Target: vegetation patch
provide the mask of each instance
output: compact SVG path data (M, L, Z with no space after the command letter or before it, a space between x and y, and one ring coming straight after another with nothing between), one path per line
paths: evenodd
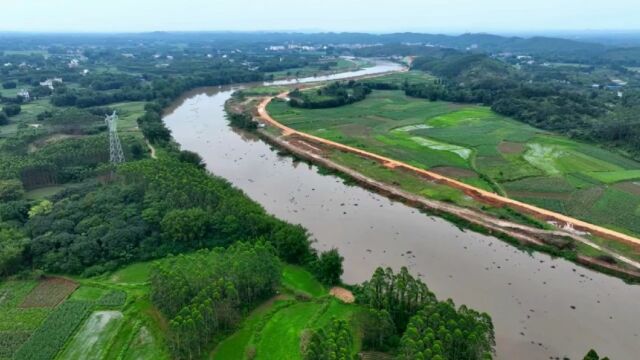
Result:
M302 292L314 297L322 296L327 294L327 290L312 274L300 267L292 265L286 265L283 267L282 284L283 286L297 292Z
M524 155L524 159L532 165L550 175L559 175L561 172L556 163L557 159L564 155L560 150L559 150L551 146L534 143L527 145L528 149Z
M145 283L149 281L149 275L151 271L154 261L149 261L147 262L141 262L129 265L122 268L116 271L108 277L108 281L113 283L126 284L141 284Z
M635 170L612 171L608 172L588 172L587 174L601 182L609 184L614 183L630 180L636 179L640 179L640 169Z
M308 322L321 307L316 302L301 302L286 308L275 314L266 325L262 331L260 337L261 341L256 345L256 359L272 359L293 360L301 359L302 355L300 349L300 337Z
M142 326L135 334L124 354L123 359L128 360L150 360L169 359L169 356L163 352L161 347L146 326Z
M524 144L520 143L505 141L504 141L500 143L498 148L501 153L506 154L518 154L522 153L525 149L525 148Z
M13 358L14 353L27 341L31 335L31 332L27 331L0 331L0 359L9 359Z
M91 303L83 301L68 300L54 310L21 348L15 353L15 359L20 360L48 360L54 358L56 354L60 351L70 336L74 333L76 329L84 320L89 313L91 308Z
M425 146L435 150L452 152L464 159L468 160L471 154L471 150L465 148L450 144L448 144L425 138L415 136L410 139L423 146Z
M640 196L640 181L631 181L627 182L623 182L617 183L613 186L616 188L637 196Z
M477 178L478 174L473 171L468 169L449 166L440 166L429 169L434 172L448 177L459 178Z
M97 305L103 307L119 307L124 305L126 300L127 296L126 292L121 290L111 290L100 297L97 302Z

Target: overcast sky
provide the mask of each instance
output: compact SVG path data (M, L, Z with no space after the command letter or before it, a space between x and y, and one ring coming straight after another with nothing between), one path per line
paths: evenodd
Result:
M406 31L445 32L533 32L567 30L640 30L640 0L386 0L203 0L0 0L0 31L42 31L117 32L171 30L189 31L200 30L242 30L364 31L377 32Z

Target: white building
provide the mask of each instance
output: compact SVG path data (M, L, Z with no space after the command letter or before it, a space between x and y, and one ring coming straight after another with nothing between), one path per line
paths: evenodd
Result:
M52 90L54 89L54 85L57 81L57 83L61 83L63 82L62 78L50 78L52 79L48 79L43 82L40 82L40 86L43 86L48 87Z
M22 97L24 102L26 102L30 100L30 96L29 92L25 89L22 89L18 91L17 95L18 97Z
M75 68L79 66L79 60L77 59L73 59L68 63L68 67L71 68Z

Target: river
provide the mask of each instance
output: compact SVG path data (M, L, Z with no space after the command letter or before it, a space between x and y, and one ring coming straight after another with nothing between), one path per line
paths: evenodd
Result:
M640 313L637 302L640 297L640 287L628 285L619 280L540 253L528 254L492 237L461 230L440 218L427 216L412 208L361 188L346 185L337 177L320 175L315 167L278 155L276 150L252 135L228 127L223 107L233 92L242 86L194 90L186 94L167 111L164 120L181 148L199 153L206 162L209 171L228 180L277 217L307 227L317 241L313 244L319 251L337 247L345 259L343 280L349 284L367 280L377 266L408 267L412 273L421 277L440 299L452 298L457 305L464 304L490 314L495 324L497 359L537 359L561 358L581 359L591 347L615 360L640 358ZM398 69L397 65L379 62L375 67L350 73L300 80L304 82L378 73Z

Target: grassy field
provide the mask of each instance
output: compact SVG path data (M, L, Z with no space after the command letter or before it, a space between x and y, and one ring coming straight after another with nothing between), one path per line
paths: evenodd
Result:
M322 296L327 294L327 291L324 286L320 283L307 271L297 266L291 265L285 265L283 271L282 282L284 287L296 291L302 292L311 296L316 297Z
M144 135L138 130L137 119L143 115L144 115L144 110L145 102L126 102L124 103L118 103L109 105L109 108L116 110L119 117L118 122L118 132L121 134L125 133L135 137L136 138L142 140Z
M418 84L430 83L436 80L435 77L425 72L415 71L410 72L389 74L382 77L376 77L362 80L363 83L369 83L382 82L391 84L397 86L401 86L407 84L411 85Z
M281 297L267 303L252 313L245 321L242 328L219 344L211 355L211 359L238 360L243 360L248 352L254 352L257 359L287 359L294 360L301 359L300 346L300 336L305 329L316 329L326 325L333 318L353 320L354 316L361 309L356 305L345 304L333 298L316 298L310 301L297 301L287 297ZM357 339L357 325L352 328L354 339ZM354 355L358 350L360 345L357 340L353 350Z
M591 222L636 235L640 234L640 180L640 163L592 145L575 141L546 132L494 113L487 107L430 101L406 97L402 91L374 91L365 100L346 106L328 109L306 109L292 108L283 101L272 101L268 110L279 121L298 130L393 158L458 179L467 183ZM418 179L411 180L404 174L386 169L369 161L346 154L331 153L333 159L362 171L366 174L391 183L401 183L405 189L431 197L462 203L466 198L459 193L448 191Z
M315 329L325 326L333 317L341 319L353 320L355 314L361 309L358 305L347 304L327 295L327 290L305 270L297 266L285 265L283 272L283 293L266 302L252 312L244 321L241 328L218 344L211 354L210 359L231 360L244 360L249 353L255 354L255 359L272 360L270 359L294 360L301 359L300 346L300 337L305 329ZM351 321L353 336L355 340L353 355L359 350L358 327L355 321ZM305 299L298 299L301 293L309 297Z

